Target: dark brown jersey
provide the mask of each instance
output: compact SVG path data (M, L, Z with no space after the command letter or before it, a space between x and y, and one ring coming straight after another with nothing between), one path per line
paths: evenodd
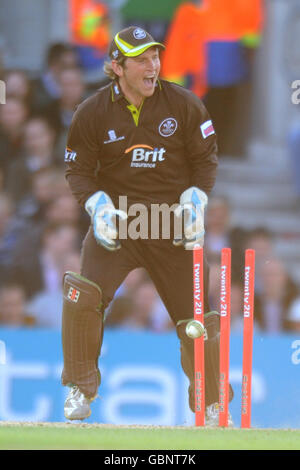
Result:
M190 91L173 83L159 80L154 95L145 99L140 109L137 109L126 100L117 82L111 83L83 102L75 112L69 132L65 159L67 164L66 175L72 191L80 204L84 204L88 197L100 189L104 191L116 202L119 196L127 196L129 203L142 203L148 205L152 203L165 203L172 204L178 202L180 194L190 186L197 186L209 195L215 181L217 164L217 151L216 136L209 116L205 107L200 99Z

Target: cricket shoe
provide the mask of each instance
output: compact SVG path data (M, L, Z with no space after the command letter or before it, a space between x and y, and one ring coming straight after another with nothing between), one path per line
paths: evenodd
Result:
M218 403L214 403L206 407L205 416L205 425L209 427L214 427L219 426L219 405ZM232 417L230 413L228 411L228 427L233 427L234 425Z
M64 407L64 415L66 419L71 420L82 420L88 418L91 414L91 410L90 405L92 401L96 398L96 396L90 399L86 398L85 396L76 385L73 385L70 390L65 402Z

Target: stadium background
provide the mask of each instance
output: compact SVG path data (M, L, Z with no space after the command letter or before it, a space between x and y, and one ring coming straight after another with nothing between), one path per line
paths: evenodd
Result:
M292 104L293 82L300 79L299 61L300 11L296 1L266 0L262 39L255 49L250 80L240 81L237 90L240 106L236 111L236 121L246 122L248 131L238 152L232 144L240 140L239 127L235 129L225 154L221 154L217 183L208 210L207 244L211 263L211 301L217 308L219 248L225 243L232 247L236 266L234 285L233 328L231 347L231 377L236 395L232 410L235 421L239 422L241 366L241 287L239 282L243 248L250 245L257 249L258 264L256 323L254 343L253 424L259 427L300 427L299 369L300 365L300 269L300 209L299 138L300 120L297 104ZM66 0L2 0L0 7L0 38L1 78L7 85L6 104L0 104L0 364L0 420L17 421L63 421L64 390L59 381L62 360L60 337L61 294L60 275L66 267L76 270L80 240L88 222L84 214L74 207L64 185L61 161L66 128L54 129L56 137L52 150L53 159L36 172L36 181L54 186L55 191L40 195L38 182L33 186L31 178L25 190L16 175L23 176L19 162L28 157L30 132L40 128L27 124L32 118L29 112L21 121L18 152L14 153L14 145L9 146L9 111L12 102L20 100L13 81L8 85L9 72L16 69L24 71L31 84L36 85L46 68L47 50L55 43L76 43L70 27L70 3ZM145 273L136 271L119 290L117 299L108 312L102 364L103 384L90 421L100 422L158 424L192 424L192 417L186 405L186 382L179 368L178 342L164 309ZM160 40L166 40L176 10L183 1L147 1L119 1L94 2L107 10L110 35L128 23L146 27ZM73 83L85 97L105 81L101 68L105 55L98 52L102 37L95 37L96 44L77 44L76 50L80 58L80 72L63 73L66 87ZM44 110L38 109L34 116L50 121L50 131L55 126L58 109L54 98ZM72 248L59 263L55 263L69 243ZM45 277L44 284L37 282L35 272Z

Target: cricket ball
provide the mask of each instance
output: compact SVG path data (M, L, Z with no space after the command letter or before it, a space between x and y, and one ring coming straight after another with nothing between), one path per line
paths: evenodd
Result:
M205 330L204 326L200 321L196 320L193 319L188 322L186 326L186 333L190 338L195 339L200 337L204 334Z

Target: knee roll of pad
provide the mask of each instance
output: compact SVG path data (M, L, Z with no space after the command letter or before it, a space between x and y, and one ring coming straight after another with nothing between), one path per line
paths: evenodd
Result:
M74 311L84 314L85 311L90 310L94 310L96 314L101 312L102 300L102 293L100 287L95 283L76 273L70 272L66 272L64 276L64 290L63 294L64 298L64 302L69 303Z

